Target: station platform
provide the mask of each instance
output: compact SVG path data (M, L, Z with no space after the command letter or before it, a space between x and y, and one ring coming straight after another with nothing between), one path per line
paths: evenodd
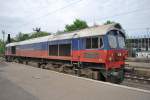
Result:
M26 65L19 64L13 63L6 63L4 62L0 64L0 78L2 78L13 84L18 87L22 90L27 94L29 94L34 98L27 100L150 100L150 91L120 85L104 82L94 80L75 76L65 74L48 70L33 67ZM6 87L3 89L0 88L0 93L3 92L7 92L7 93L0 94L0 100L17 100L16 98L21 95L22 91L15 94L15 96L10 93L12 92L7 91L18 92L15 90L9 90L13 88ZM4 87L1 85L6 85L4 84L5 83L0 81L0 87ZM28 98L24 96L26 94L22 94L23 96L21 97ZM7 99L8 97L12 99ZM21 100L26 100L22 98Z

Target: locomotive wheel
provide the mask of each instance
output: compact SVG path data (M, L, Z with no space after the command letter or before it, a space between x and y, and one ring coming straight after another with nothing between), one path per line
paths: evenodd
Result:
M16 59L18 60L17 63L21 63L22 65L23 62L21 58Z
M46 65L44 64L40 64L40 68L45 69L46 69Z
M28 65L28 61L23 61L23 64Z
M99 80L106 82L104 81L106 81L106 77L104 76L102 72L100 72L99 75Z
M94 74L92 70L87 68L83 69L82 70L81 68L80 73L81 76L89 78L94 79Z
M8 57L8 61L11 62L13 62L13 57Z
M81 74L81 70L76 68L73 68L73 74L77 76L80 76Z
M112 76L111 75L108 79L109 82L118 84L121 83L121 79L117 77Z
M18 63L19 63L19 60L17 58L13 60L13 62Z
M5 61L8 62L9 62L9 57L5 57Z
M99 80L100 76L99 72L97 71L93 71L92 74L92 79Z
M74 72L73 67L67 64L63 64L65 65L60 66L59 71L62 72L70 74L74 74Z
M65 70L65 65L61 65L63 66L60 66L59 71L60 72L64 72Z
M53 66L52 64L48 63L49 64L45 65L45 69L47 69L51 70Z

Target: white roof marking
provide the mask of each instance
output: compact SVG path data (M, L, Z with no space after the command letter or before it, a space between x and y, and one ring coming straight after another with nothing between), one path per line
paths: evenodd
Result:
M96 36L99 35L105 35L109 30L116 29L114 26L116 24L111 24L107 25L102 25L88 28L72 32L68 33L60 34L54 34L42 37L36 38L31 39L19 42L11 43L6 45L6 47L11 46L20 45L29 44L43 42L50 41L61 40L66 39L70 39L80 37ZM74 37L76 33L77 37Z

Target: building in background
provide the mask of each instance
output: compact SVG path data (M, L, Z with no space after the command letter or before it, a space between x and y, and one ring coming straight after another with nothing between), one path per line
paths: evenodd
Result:
M146 35L132 36L127 36L126 43L126 47L128 50L130 58L131 57L146 58L150 58L150 34L148 34Z

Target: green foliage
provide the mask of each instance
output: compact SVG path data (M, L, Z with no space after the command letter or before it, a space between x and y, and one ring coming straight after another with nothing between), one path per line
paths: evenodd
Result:
M116 22L108 20L103 24L106 25L116 23Z
M11 42L16 42L23 41L29 39L40 37L46 36L51 34L49 33L40 31L40 27L39 30L38 28L32 30L37 31L29 34L21 33L21 31L18 35L17 34L15 38L11 38ZM74 24L70 24L69 26L69 24L65 26L65 30L63 31L58 31L57 34L64 34L62 33L67 32L83 29L88 27L88 26L86 22L82 20L78 19L77 19L72 23Z
M36 32L29 34L25 34L20 32L18 35L17 34L15 38L11 38L11 42L17 42L26 40L34 38L41 37L49 35L49 33L45 32Z
M17 41L21 41L29 39L29 35L28 34L24 34L20 32L16 37L15 40Z
M0 42L0 56L4 54L4 45L5 45L2 41L1 39Z
M30 38L34 38L41 37L49 35L49 33L45 32L35 32L31 34Z
M74 24L67 25L65 26L65 30L63 31L68 32L78 30L83 29L88 27L87 23L85 21L78 19L77 19L72 23Z
M57 34L61 34L65 33L65 31L61 31L59 30L55 33Z
M12 42L16 42L18 41L14 38L11 38L10 41ZM9 41L5 42L8 43L8 42Z
M120 23L108 20L103 24L105 25L112 24L116 24L115 27L121 29L122 29L122 27Z

